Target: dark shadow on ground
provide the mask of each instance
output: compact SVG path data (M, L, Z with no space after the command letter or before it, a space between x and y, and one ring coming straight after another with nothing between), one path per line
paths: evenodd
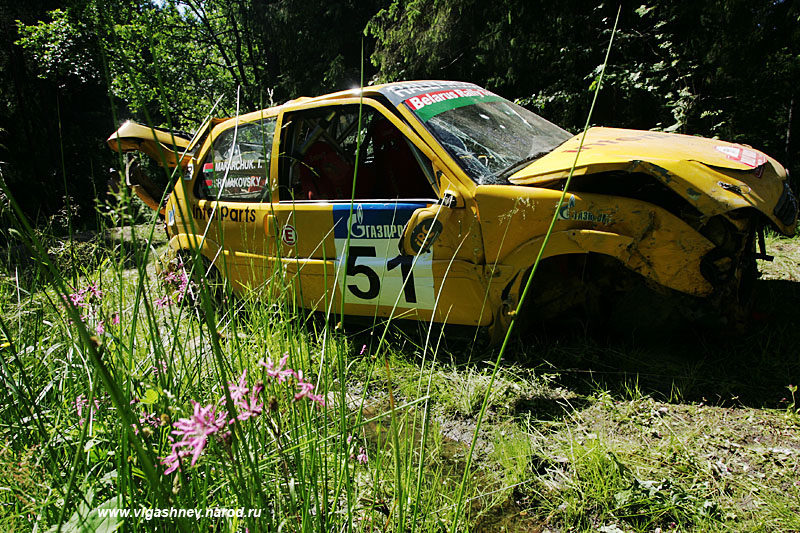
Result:
M502 364L518 365L538 373L557 375L554 384L580 397L602 390L622 399L641 394L651 395L661 401L684 402L704 402L714 405L785 408L791 397L787 386L800 383L800 321L797 316L800 299L800 283L781 280L758 280L755 285L755 302L751 318L743 332L724 326L714 317L692 322L670 322L646 293L629 295L629 299L641 302L637 316L636 306L624 308L610 325L607 317L571 318L560 323L560 327L538 330L522 339L513 339ZM487 334L474 328L434 325L429 338L428 355L435 352L441 360L458 365L474 365L488 369L496 358L498 347L489 347ZM427 334L428 323L401 320L393 323L386 335L386 343L411 358L420 357ZM349 318L344 321L344 331L351 339L355 353L375 354L384 329L382 320ZM562 406L557 400L541 399L517 408L543 420L559 418L574 409L576 405Z
M800 283L780 280L761 280L756 283L755 304L751 319L743 334L729 328L693 324L661 329L658 317L630 329L593 330L591 323L576 323L572 329L553 332L540 332L525 340L516 342L506 359L559 374L558 384L585 396L602 389L623 397L641 392L666 401L702 401L715 405L742 405L752 407L785 408L788 395L787 385L800 383L800 321L797 316L800 299Z

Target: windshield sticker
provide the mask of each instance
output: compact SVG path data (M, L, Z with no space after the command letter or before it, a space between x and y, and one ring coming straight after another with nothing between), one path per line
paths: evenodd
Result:
M404 102L423 122L443 112L457 108L474 104L478 102L490 102L502 100L502 98L484 89L478 88L470 88L468 89L454 89L429 92L408 98Z
M410 97L431 91L461 89L482 89L473 83L464 82L444 81L416 81L390 85L379 90L394 104L398 105Z
M337 268L342 267L342 271L338 276L340 290L348 302L382 306L404 308L432 309L435 301L432 268L432 253L428 250L417 257L400 255L398 251L398 243L405 225L415 210L429 205L425 203L378 203L374 204L355 204L351 212L351 204L333 205L334 236L337 258ZM350 235L349 252L344 254L348 243L348 226ZM346 265L341 265L346 255Z
M767 160L766 155L755 150L749 149L743 147L729 146L715 146L716 150L726 155L727 159L741 163L751 168L761 167Z

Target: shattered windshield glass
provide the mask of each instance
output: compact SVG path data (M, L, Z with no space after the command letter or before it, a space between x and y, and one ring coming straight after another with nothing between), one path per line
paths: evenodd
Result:
M404 102L420 119L432 134L454 158L477 184L507 183L507 177L524 167L528 163L548 153L571 137L570 133L523 108L485 90L469 90L440 91L408 99Z

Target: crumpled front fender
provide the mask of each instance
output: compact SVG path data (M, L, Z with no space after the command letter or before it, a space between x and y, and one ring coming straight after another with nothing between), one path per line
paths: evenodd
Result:
M594 253L614 257L626 267L659 285L695 296L709 296L715 288L701 273L702 259L716 247L713 243L683 221L667 211L651 204L631 199L588 194L567 195L573 210L590 213L608 212L606 223L566 220L559 220L542 254L542 259L560 255ZM500 303L505 299L519 297L525 271L531 268L544 242L544 235L538 235L525 240L516 235L506 235L506 242L511 245L506 252L501 248L496 251L497 267L486 266L495 272L491 288L494 301ZM508 224L512 227L525 227L532 217L548 215L539 209L535 206L516 210Z

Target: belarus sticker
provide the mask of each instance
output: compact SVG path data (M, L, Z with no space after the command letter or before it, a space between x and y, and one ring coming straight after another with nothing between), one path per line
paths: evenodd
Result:
M741 163L752 168L756 168L761 166L766 163L767 159L766 155L755 150L737 146L715 146L715 149L725 155L727 159Z
M297 236L296 229L291 224L287 224L282 231L282 242L288 246L294 246L297 241Z
M474 104L478 102L490 102L502 100L501 98L487 90L479 88L453 89L433 91L417 95L406 99L404 102L421 120L425 121L441 113L449 110Z

